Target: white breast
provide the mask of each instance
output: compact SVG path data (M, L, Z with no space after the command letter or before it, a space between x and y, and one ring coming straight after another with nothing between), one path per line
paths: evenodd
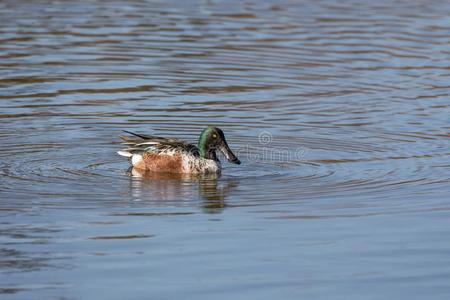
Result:
M221 170L221 166L220 162L209 159L200 158L190 154L186 154L184 155L183 156L183 171L186 173L219 173Z

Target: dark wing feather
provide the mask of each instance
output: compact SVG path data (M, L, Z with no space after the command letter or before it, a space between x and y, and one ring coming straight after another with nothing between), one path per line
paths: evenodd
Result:
M128 146L128 148L121 150L132 154L136 154L146 152L152 152L159 153L167 151L171 151L188 152L194 155L198 156L199 154L198 149L195 145L187 143L183 140L172 138L156 137L158 136L138 134L127 131L126 132L135 136L136 137L131 137L123 136L119 137L125 142L122 143Z

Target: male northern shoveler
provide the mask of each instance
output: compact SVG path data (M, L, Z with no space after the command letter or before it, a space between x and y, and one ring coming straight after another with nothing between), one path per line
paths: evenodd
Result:
M143 135L124 131L135 136L134 138L128 137L121 137L128 148L118 151L119 155L130 158L133 167L154 172L181 173L219 173L221 170L221 164L216 155L216 150L221 151L225 156L229 162L237 164L241 163L229 148L222 130L216 127L208 127L202 131L199 138L198 147L178 139L158 137L149 135Z

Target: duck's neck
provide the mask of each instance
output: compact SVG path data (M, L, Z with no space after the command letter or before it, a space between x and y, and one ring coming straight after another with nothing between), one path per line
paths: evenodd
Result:
M203 142L203 144L200 138L199 145L198 145L200 157L207 159L210 159L217 160L217 155L216 157L215 149L212 149L210 146Z
M208 133L206 128L201 134L199 139L198 146L200 157L207 159L210 159L217 160L215 149L210 146L208 142Z

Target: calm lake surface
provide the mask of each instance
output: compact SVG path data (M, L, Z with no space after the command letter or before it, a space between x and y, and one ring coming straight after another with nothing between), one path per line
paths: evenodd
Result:
M450 299L450 2L446 1L197 1L17 1L0 1L0 299ZM231 147L243 162L239 167L223 161L224 172L219 178L160 176L129 172L127 160L117 155L122 130L181 138L195 143L201 130L209 124L223 128Z

